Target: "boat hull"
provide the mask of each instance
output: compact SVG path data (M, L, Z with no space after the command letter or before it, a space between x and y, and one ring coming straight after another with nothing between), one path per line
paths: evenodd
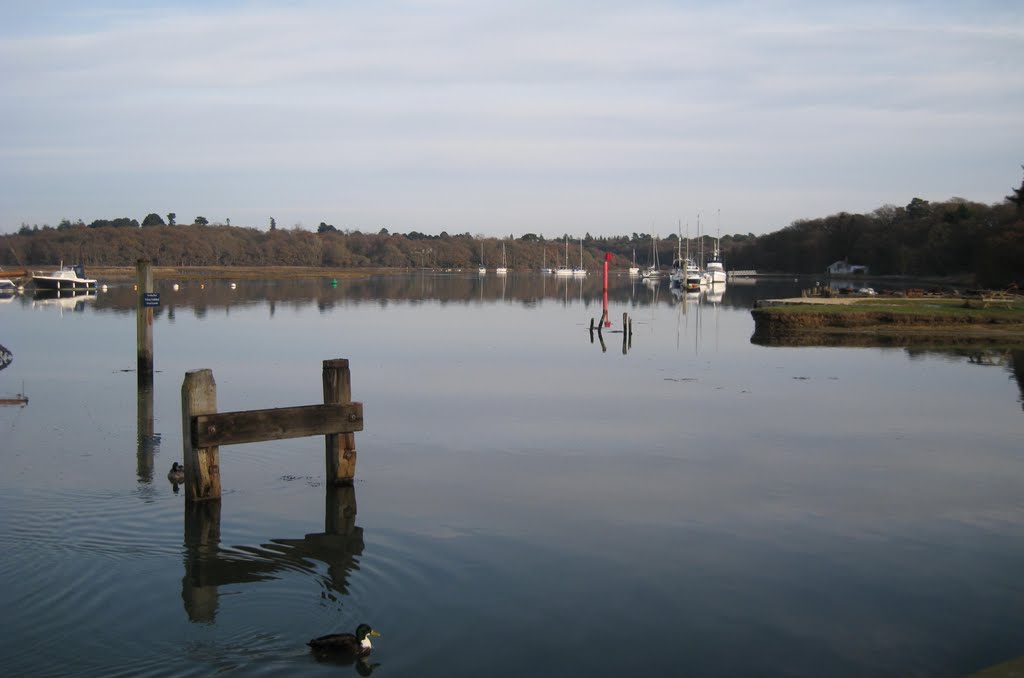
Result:
M48 276L33 276L33 282L36 288L41 290L62 291L74 291L79 290L84 291L96 289L97 285L96 280L86 279L53 278Z

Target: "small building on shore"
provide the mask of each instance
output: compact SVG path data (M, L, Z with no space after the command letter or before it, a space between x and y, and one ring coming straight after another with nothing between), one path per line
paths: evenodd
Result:
M835 262L828 266L826 273L830 276L839 277L862 276L868 275L868 266L862 265L850 264L846 259Z

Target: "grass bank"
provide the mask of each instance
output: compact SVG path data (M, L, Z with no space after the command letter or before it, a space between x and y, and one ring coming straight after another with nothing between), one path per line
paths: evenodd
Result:
M910 299L902 298L809 299L762 300L751 312L755 322L754 342L769 345L889 345L953 346L976 345L1017 347L1024 346L1024 298L1017 296L995 298L979 297Z

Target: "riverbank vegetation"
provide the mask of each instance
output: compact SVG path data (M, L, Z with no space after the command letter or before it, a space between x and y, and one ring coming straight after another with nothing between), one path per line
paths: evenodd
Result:
M806 299L761 303L751 311L755 323L754 342L769 345L955 345L974 344L1014 347L1024 347L1024 299L1015 294L962 298L909 298L822 300Z
M480 265L494 266L504 254L512 269L535 269L541 266L577 265L581 256L585 268L599 268L606 252L613 255L612 267L626 267L635 254L641 264L651 257L652 233L604 237L563 233L552 238L534 233L498 238L459 234L394 233L385 228L368 231L355 227L342 229L322 221L315 232L299 227L280 229L272 218L270 230L209 222L205 217L196 217L191 224L179 224L173 212L163 218L153 212L140 221L126 217L85 222L65 220L56 226L23 224L16 233L0 236L0 265L30 267L77 261L89 266L132 266L140 258L147 258L159 266L265 266L341 268L414 268L465 269ZM840 213L821 218L800 220L767 235L734 234L721 236L719 244L727 269L752 269L763 273L822 274L831 263L842 260L867 267L872 276L964 277L976 285L999 289L1014 283L1024 287L1024 182L1001 203L988 205L957 198L935 203L914 197L906 206L885 205L867 214ZM675 233L659 240L659 260L670 262L680 245ZM714 245L710 236L689 241L689 251L710 253Z

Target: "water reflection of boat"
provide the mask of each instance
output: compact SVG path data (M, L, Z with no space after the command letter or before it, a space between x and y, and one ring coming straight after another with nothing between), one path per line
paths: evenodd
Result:
M80 264L73 266L66 266L62 264L58 270L48 273L32 273L32 280L37 290L54 290L58 291L75 290L95 290L97 286L97 280L85 277L84 267Z
M96 290L87 291L83 290L74 291L42 290L36 290L33 297L33 306L56 306L63 310L83 311L86 302L96 299Z

